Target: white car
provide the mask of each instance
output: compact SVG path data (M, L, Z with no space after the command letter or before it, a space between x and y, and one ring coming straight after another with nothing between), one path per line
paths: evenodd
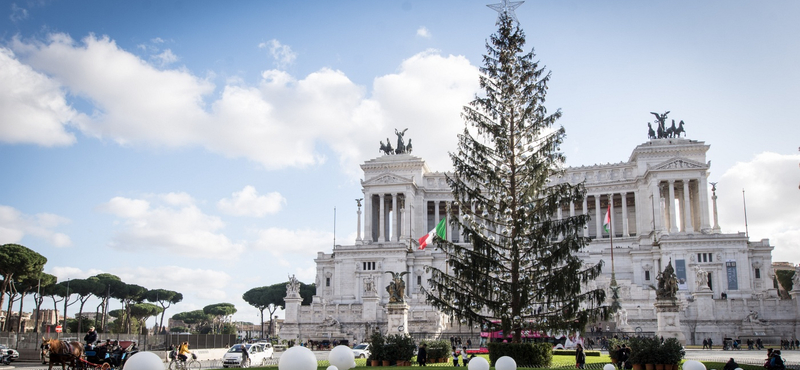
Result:
M271 344L267 343L259 343L255 344L237 344L231 347L223 356L223 368L234 367L239 367L246 368L252 366L262 367L268 365L269 360L274 359L274 353ZM241 364L243 347L248 351L250 361L247 363Z
M11 351L9 359L10 361L14 361L18 359L19 357L19 352L16 350L10 348L5 345L0 344L0 351L2 351L4 355L9 353L7 351Z
M353 347L353 353L355 358L367 358L371 355L370 348L370 344L366 343L362 343Z

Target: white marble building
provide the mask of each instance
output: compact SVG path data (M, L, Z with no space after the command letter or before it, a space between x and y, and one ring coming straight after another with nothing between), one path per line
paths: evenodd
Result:
M610 202L612 211L614 268L624 310L614 322L602 324L620 330L656 331L655 294L656 276L671 259L680 280L681 327L689 344L710 336L719 344L724 337L761 337L767 340L796 337L799 299L780 300L772 282L772 260L769 240L749 241L744 233L723 234L716 221L714 196L709 193L707 152L710 146L700 141L675 138L671 139L652 139L636 147L627 162L567 168L565 176L552 181L577 183L585 180L587 195L583 202L564 207L555 217L586 213L593 216L583 234L594 239L582 255L587 265L605 261L604 274L593 283L607 289L610 282L612 253L611 239L602 227L602 219ZM456 332L478 334L476 329L453 323L426 303L418 288L429 278L423 267L430 265L444 268L444 256L433 248L417 250L416 239L428 232L446 213L446 203L454 200L445 181L445 173L431 171L422 159L409 154L381 156L363 163L363 207L358 208L358 238L350 245L337 245L331 253L319 252L317 258L316 295L311 305L302 306L297 298L287 298L286 318L280 334L282 338L362 340L370 329L377 326L386 331L388 294L384 289L392 278L386 271L406 271L406 301L409 305L408 332L429 336ZM448 230L448 238L455 242L464 242L457 230Z

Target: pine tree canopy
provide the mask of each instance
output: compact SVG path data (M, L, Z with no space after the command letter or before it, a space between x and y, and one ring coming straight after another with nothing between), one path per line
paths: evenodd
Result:
M582 204L586 192L583 184L573 185L563 182L551 184L550 179L562 176L565 159L559 148L565 137L565 128L554 126L562 111L549 114L544 105L550 73L536 61L534 52L524 53L525 35L516 22L503 14L498 24L498 30L487 43L481 71L480 84L484 94L475 98L464 110L465 129L459 136L458 150L450 155L455 169L447 179L456 200L448 211L449 223L461 230L465 243L452 243L438 238L435 243L447 256L445 271L432 266L428 289L423 289L429 302L462 323L513 332L513 342L520 342L522 329L546 332L581 331L588 322L609 317L609 307L604 305L605 293L604 289L590 289L590 282L600 274L603 263L586 266L578 255L591 241L582 234L589 217L569 212L570 204ZM560 209L565 216L557 218Z

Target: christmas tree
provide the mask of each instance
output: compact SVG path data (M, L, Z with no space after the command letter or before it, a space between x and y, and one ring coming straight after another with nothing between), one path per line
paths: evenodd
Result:
M503 10L500 14L497 31L487 42L480 82L484 94L475 98L462 114L466 124L455 153L450 153L455 170L448 180L455 199L449 222L462 230L466 243L456 244L437 238L435 244L448 255L445 271L432 267L430 286L425 292L428 302L464 323L513 333L513 342L520 342L522 329L538 331L565 331L582 330L587 323L608 316L604 289L587 289L587 284L600 274L603 265L585 266L577 254L590 243L582 233L588 219L588 215L574 215L557 219L558 209L569 209L570 202L581 203L585 195L584 184L572 185L565 182L551 183L551 179L562 176L565 159L559 148L565 137L565 128L554 126L562 111L549 114L544 105L550 73L536 61L534 52L524 53L525 35L512 15Z

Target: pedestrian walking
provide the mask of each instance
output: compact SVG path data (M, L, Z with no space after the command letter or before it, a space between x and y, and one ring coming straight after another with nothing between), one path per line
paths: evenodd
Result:
M576 368L581 369L585 369L586 356L582 345L581 344L577 344L576 353Z

